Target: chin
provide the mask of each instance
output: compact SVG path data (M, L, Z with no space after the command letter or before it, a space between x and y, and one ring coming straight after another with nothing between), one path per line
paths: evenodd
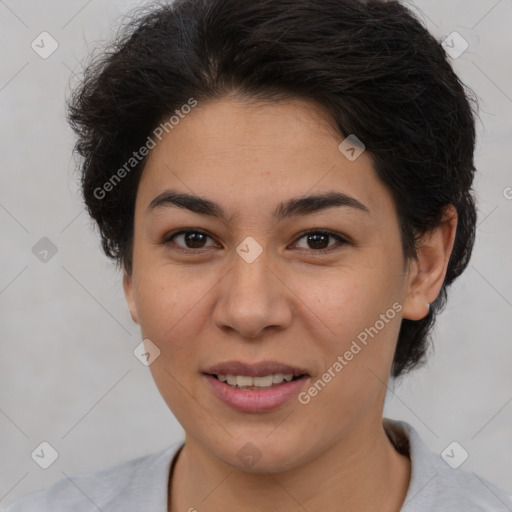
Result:
M303 454L296 446L300 446L304 451L304 446L298 439L296 443L290 442L290 438L282 438L274 434L269 436L269 431L267 430L259 435L241 435L231 439L229 445L224 445L224 450L217 452L217 456L227 464L241 471L255 474L276 473L280 473L293 469L299 464Z

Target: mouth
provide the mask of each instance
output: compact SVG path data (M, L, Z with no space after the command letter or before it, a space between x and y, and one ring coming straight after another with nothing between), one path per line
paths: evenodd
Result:
M226 405L240 412L250 412L254 413L270 411L282 406L298 395L310 377L309 373L303 368L287 365L273 361L269 361L252 364L243 363L238 361L231 361L216 365L206 369L202 373L215 397L219 399Z
M287 374L281 373L274 373L265 376L253 377L245 375L221 374L207 374L221 382L222 382L235 389L254 390L258 390L274 388L290 382L295 381L308 376L307 374L295 375L292 373Z

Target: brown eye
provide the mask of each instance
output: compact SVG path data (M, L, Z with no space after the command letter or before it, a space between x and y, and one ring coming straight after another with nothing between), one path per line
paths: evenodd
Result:
M205 233L201 231L193 230L183 230L173 234L165 239L163 243L167 243L171 242L186 250L187 249L201 249L210 246L205 246L206 240L211 237ZM182 243L177 243L173 240L182 238Z
M171 244L178 247L181 250L188 253L201 252L200 250L215 246L215 244L205 245L208 239L213 240L211 236L204 232L199 230L192 230L181 230L166 237L162 242L163 245ZM336 243L329 244L330 238L338 242L338 246L350 243L339 235L331 232L318 230L314 231L312 230L303 234L298 240L305 239L307 247L296 246L314 253L319 253L321 254L330 252L336 247ZM178 243L176 240L180 240Z
M338 235L330 232L324 231L310 231L303 234L298 240L306 239L307 248L306 246L305 248L313 251L322 253L327 252L331 252L329 248L336 244L329 246L329 238L332 238L342 244L349 244L345 239Z

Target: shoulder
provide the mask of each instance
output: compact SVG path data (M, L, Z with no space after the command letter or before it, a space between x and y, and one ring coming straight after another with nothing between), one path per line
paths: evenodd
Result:
M453 468L442 458L441 454L436 454L430 451L411 425L403 421L392 420L385 418L384 423L386 431L394 443L409 452L411 463L411 480L404 504L400 512L451 512L455 510L464 510L464 512L512 512L512 496L475 473L464 470L460 466ZM445 454L446 460L453 457L457 457L456 447Z
M60 480L47 489L31 493L17 500L1 512L96 512L100 510L104 512L145 510L149 512L163 510L162 504L167 505L167 486L170 466L174 457L181 447L181 441L162 451L123 462L100 471L73 475Z

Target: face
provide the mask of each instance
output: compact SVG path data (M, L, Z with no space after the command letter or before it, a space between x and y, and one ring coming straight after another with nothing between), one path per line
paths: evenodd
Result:
M381 422L386 387L402 317L422 318L428 310L417 307L417 293L411 294L413 276L403 257L397 214L390 193L375 174L371 157L366 151L352 161L338 147L344 139L335 129L326 112L302 99L267 105L226 98L197 106L153 148L140 181L136 199L132 275L125 274L124 287L133 320L141 325L141 334L161 351L149 368L162 396L186 432L187 443L224 463L249 471L277 471L297 467L343 441L366 435ZM257 389L237 389L217 378L219 374L237 384L265 386ZM196 196L213 204L179 200L177 193ZM254 467L247 463L247 454L262 458ZM295 201L332 193L327 199Z

